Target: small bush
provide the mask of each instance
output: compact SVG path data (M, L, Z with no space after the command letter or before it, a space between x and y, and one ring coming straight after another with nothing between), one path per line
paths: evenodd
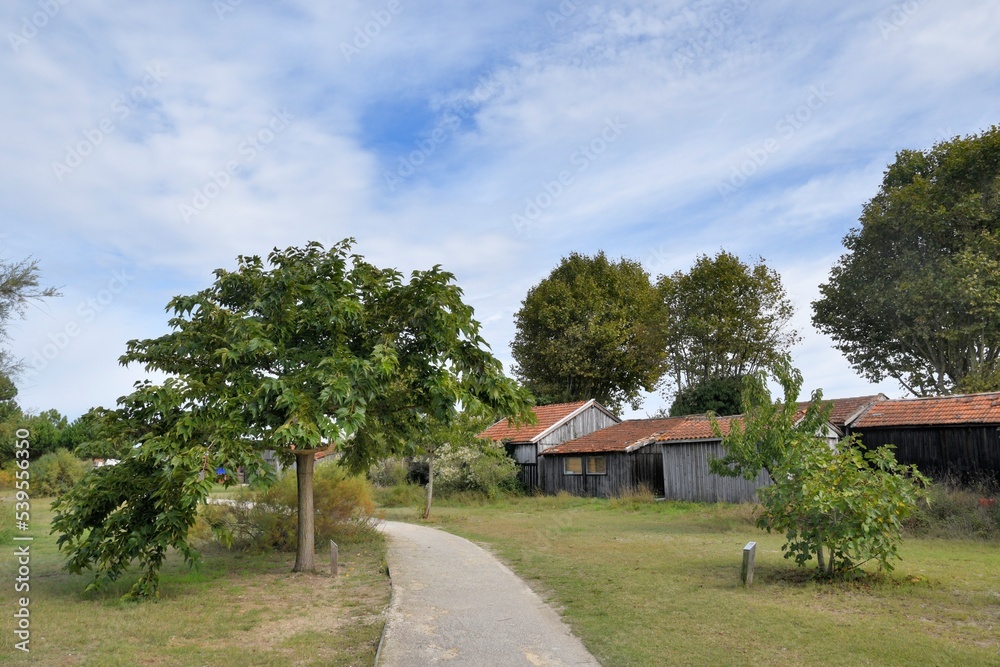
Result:
M15 476L15 472L12 464L8 463L7 465L0 469L0 490L5 490L14 488Z
M225 545L241 549L294 551L297 546L297 488L296 475L288 474L265 490L256 492L242 491L228 503L208 505L202 508L198 522L193 529L195 537L203 541L213 539ZM314 475L315 540L318 545L331 540L338 542L366 539L373 534L377 521L370 483L364 477L348 475L337 463L326 463L317 466Z
M69 491L92 467L90 462L79 459L67 449L60 449L42 456L31 464L31 487L32 495L36 497L46 497L60 495Z
M406 482L386 487L375 487L374 492L374 497L378 506L383 507L414 507L421 506L425 501L425 488L417 484Z
M476 446L453 447L447 444L440 448L434 466L435 492L439 491L445 494L460 492L468 492L479 493L490 499L519 490L516 462L508 456L502 446L492 443Z
M379 487L391 487L406 484L409 471L409 465L405 459L394 457L389 457L372 466L369 470L368 477L371 482Z

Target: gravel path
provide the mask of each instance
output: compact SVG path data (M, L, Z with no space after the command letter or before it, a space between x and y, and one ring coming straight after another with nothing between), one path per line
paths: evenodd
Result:
M379 667L418 667L441 664L491 667L532 666L599 665L554 611L548 606L515 574L485 550L464 539L436 529L396 522L384 522L383 529L388 537L388 560L393 590L386 628L377 663Z

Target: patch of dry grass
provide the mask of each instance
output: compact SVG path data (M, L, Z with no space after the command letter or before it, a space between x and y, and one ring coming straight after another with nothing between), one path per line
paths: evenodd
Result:
M328 577L328 554L317 553L317 562L327 570L314 575L291 573L295 554L273 553L255 555L214 549L203 552L203 563L192 572L177 558L170 559L162 574L161 600L143 603L121 602L119 597L130 589L130 579L103 593L82 593L87 580L61 572L62 559L55 549L55 537L45 535L51 513L38 501L34 502L31 573L31 654L14 650L12 642L13 585L0 585L1 630L5 638L0 648L0 663L42 665L237 665L243 666L338 665L372 665L382 627L390 588L384 565L384 543L381 538L361 543L340 545L340 577ZM3 557L3 577L12 582L11 558ZM13 551L9 543L0 548Z

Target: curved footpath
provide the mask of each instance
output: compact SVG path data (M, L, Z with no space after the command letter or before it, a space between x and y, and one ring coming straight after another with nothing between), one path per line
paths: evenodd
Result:
M541 600L521 579L489 553L467 540L436 529L397 522L385 522L382 527L388 538L388 562L393 590L384 636L377 660L378 667L417 667L441 664L493 667L522 666L599 665L554 611Z

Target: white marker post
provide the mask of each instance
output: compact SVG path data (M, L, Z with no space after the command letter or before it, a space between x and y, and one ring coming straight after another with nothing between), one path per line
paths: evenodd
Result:
M743 548L743 558L741 574L741 578L744 586L748 588L752 586L754 571L756 546L756 542L750 542Z

